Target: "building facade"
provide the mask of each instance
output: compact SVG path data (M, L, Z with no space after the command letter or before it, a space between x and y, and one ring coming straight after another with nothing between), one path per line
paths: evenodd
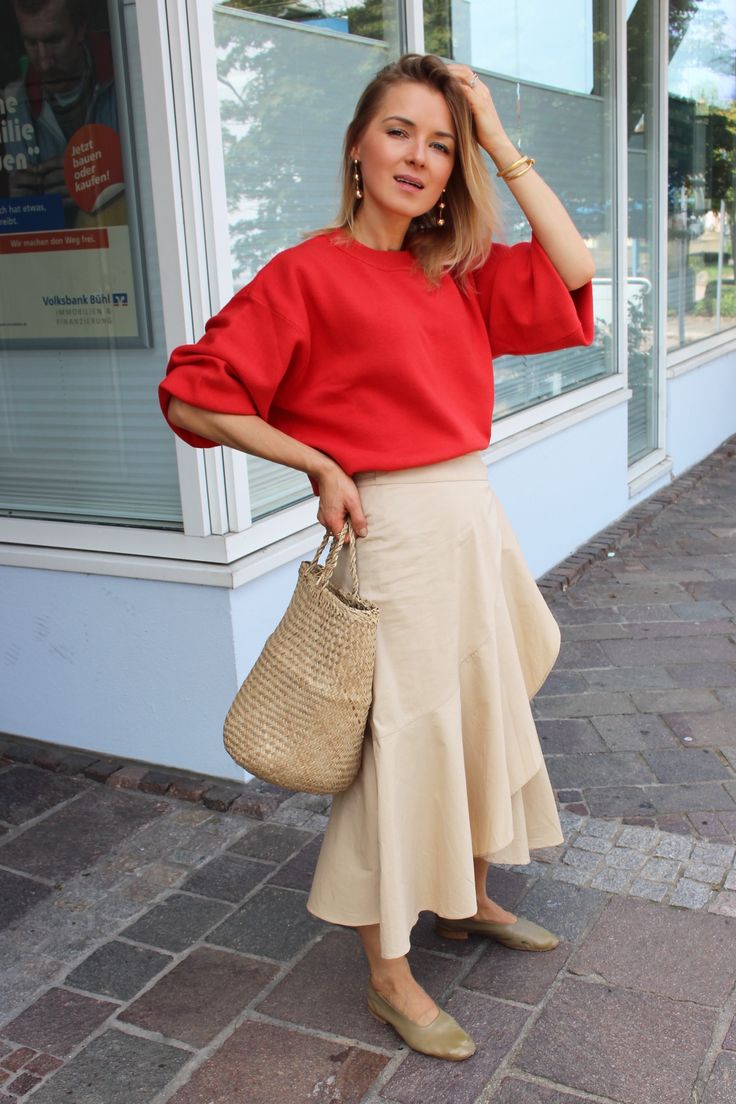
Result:
M225 449L194 450L175 438L160 415L156 391L172 347L199 338L206 322L272 255L334 216L343 131L362 88L375 70L405 51L432 52L470 64L488 84L510 136L559 195L595 256L595 340L590 347L495 361L496 403L487 469L537 576L736 433L736 173L736 1L707 0L560 0L553 7L538 0L230 0L107 0L75 30L84 69L86 114L65 125L79 75L59 76L48 106L60 121L59 145L44 154L41 124L49 83L17 2L6 5L18 24L0 52L0 573L2 656L0 729L15 734L232 778L243 776L221 746L222 721L229 702L289 600L299 563L319 542L315 500L304 475ZM506 194L504 237L510 243L530 236L522 212Z

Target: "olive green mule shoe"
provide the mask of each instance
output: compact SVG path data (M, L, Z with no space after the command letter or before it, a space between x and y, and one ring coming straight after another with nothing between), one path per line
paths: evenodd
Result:
M470 1057L475 1051L475 1044L473 1040L451 1016L442 1009L429 1025L419 1025L401 1014L380 995L368 982L368 1010L381 1022L390 1024L409 1047L424 1054L443 1059L459 1061Z
M514 923L505 923L471 918L461 919L446 919L438 916L435 926L435 932L443 938L458 939L467 939L469 934L475 934L487 936L511 949L530 951L543 951L555 949L559 942L559 937L532 921L519 916Z

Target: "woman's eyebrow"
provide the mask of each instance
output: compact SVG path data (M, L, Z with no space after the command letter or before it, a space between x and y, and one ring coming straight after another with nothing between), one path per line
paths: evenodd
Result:
M386 117L382 121L384 123L391 120L395 120L403 123L406 125L413 127L416 125L413 121L405 117L395 115ZM455 141L455 136L451 132L438 131L433 132L435 135L451 139L451 140Z

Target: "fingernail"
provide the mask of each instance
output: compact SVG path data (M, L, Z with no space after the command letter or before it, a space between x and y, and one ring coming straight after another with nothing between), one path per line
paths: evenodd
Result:
M364 529L360 529L358 534L361 538L367 536L367 528L362 528Z

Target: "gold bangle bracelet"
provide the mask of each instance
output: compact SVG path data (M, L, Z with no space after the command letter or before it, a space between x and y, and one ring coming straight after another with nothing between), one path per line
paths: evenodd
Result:
M535 162L531 157L524 166L517 171L510 175L506 175L504 178L507 182L523 175L531 169Z
M497 171L497 177L503 177L517 167L526 161L531 160L525 155L502 170Z

